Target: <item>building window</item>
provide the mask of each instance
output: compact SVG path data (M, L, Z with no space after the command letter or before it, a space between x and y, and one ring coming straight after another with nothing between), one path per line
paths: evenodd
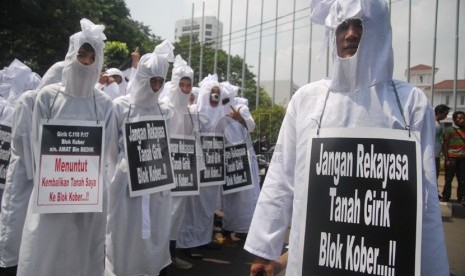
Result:
M462 107L465 103L465 96L461 95L463 96L460 96L460 105L462 105Z
M445 97L445 104L448 105L450 104L450 97L451 96L447 95Z
M206 31L205 34L207 36L211 36L212 35L212 31Z
M206 29L212 29L212 24L206 24Z
M423 76L421 74L419 77L420 81L420 83L423 83Z

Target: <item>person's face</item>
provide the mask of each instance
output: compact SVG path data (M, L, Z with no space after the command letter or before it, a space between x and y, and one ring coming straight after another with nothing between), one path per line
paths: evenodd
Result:
M217 107L220 101L220 88L218 86L214 86L211 90L210 97L210 103L212 107Z
M157 76L156 77L152 77L150 80L150 85L154 93L158 92L160 90L164 83L164 78Z
M179 84L180 89L182 93L186 94L190 94L192 89L191 79L186 77L184 77L180 79Z
M84 65L90 65L94 63L95 59L95 52L89 51L84 45L80 47L77 54L77 58L78 62Z
M116 83L119 84L122 82L122 77L118 75L114 75L112 76Z
M356 54L362 35L363 31L363 27L361 19L350 19L346 20L339 25L336 30L336 41L337 53L339 57L343 58L347 58L352 56Z
M463 114L458 114L455 120L454 121L454 122L457 126L461 128L465 127L465 115Z

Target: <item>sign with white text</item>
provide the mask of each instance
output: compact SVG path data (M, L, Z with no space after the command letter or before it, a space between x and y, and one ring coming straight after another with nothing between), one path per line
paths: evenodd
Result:
M173 177L173 172L169 149L169 141L166 129L166 123L162 116L156 115L151 116L142 116L135 119L132 119L124 124L124 142L128 163L129 191L131 197L144 195L171 189L175 187Z
M35 213L63 213L86 212L102 212L103 184L102 172L103 166L104 128L101 123L86 121L49 120L48 122L42 122L39 129L39 137L40 151L38 157L38 165L34 182L34 204L33 209Z
M174 174L174 181L177 187L171 190L172 195L174 196L199 195L199 181L198 176L199 176L197 163L196 144L195 136L184 136L172 135L170 138L170 150Z
M200 170L200 186L224 185L225 181L224 146L224 138L222 134L210 133L200 133L200 144L202 149L205 166L205 170Z
M246 142L234 145L225 145L225 166L226 172L225 179L225 183L223 186L223 194L228 194L249 189L253 188L252 182L251 165Z
M411 138L407 130L377 129L320 129L320 135L309 138L309 147L307 153L308 188L306 202L306 222L302 223L301 236L302 251L299 256L303 275L420 275L422 203L421 176L421 155L418 132L411 132Z

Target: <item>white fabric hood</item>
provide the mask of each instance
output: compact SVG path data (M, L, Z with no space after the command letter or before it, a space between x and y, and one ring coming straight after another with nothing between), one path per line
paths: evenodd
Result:
M122 82L118 84L119 88L119 91L121 95L125 95L126 93L127 85L128 85L124 75L122 71L116 68L110 68L106 70L105 74L109 76L113 76L116 75L120 76L122 78Z
M216 74L210 74L202 80L199 84L200 88L199 95L197 103L197 109L198 111L201 131L214 131L223 114L222 113L222 108L221 101L223 98L223 94L221 90L221 87ZM220 88L220 103L216 107L212 107L210 104L211 89L216 86Z
M70 37L70 45L64 61L64 68L62 74L62 83L65 87L64 93L79 98L85 98L93 95L94 87L97 82L103 63L103 50L105 46L104 41L107 38L103 32L105 27L102 25L96 25L89 20L84 18L80 22L82 31L75 34ZM90 65L82 65L77 59L77 55L79 48L85 43L89 43L95 51L95 62Z
M181 90L179 86L179 82L181 78L188 77L193 83L193 72L192 68L187 65L186 61L184 61L180 55L177 55L174 62L173 67L172 74L171 83L168 95L168 99L171 104L177 110L181 109L184 110L187 108L187 104L190 96L190 94L184 94Z
M392 34L387 3L383 0L313 0L311 6L313 10L312 19L316 24L325 25L327 29L327 35L330 35L333 48L332 54L334 63L332 75L332 83L329 88L334 91L358 91L365 88L373 86L378 83L392 81L393 67ZM336 51L335 31L338 25L345 20L352 18L358 18L362 20L363 28L363 34L356 54L349 58L341 58L337 56Z
M163 85L157 92L153 92L149 82L152 77L161 77L165 80L169 67L169 62L172 62L174 57L173 51L174 47L170 41L166 40L158 45L155 49L153 53L143 55L140 60L134 78L130 83L127 91L130 96L130 102L132 103L146 108L156 106L160 95L163 90Z
M4 81L10 85L10 89L7 96L8 103L14 104L23 92L37 88L41 80L40 76L32 71L29 67L20 61L16 59L8 66L9 67L5 70Z

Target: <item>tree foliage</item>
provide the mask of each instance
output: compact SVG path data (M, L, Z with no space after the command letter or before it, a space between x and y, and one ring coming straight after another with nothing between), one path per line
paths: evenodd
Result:
M42 75L53 64L58 61L63 60L68 48L70 36L80 30L80 19L87 18L97 24L105 25L105 33L108 41L105 56L105 67L127 68L131 65L130 54L135 48L139 46L140 55L153 51L154 47L161 42L160 38L152 33L149 27L131 19L129 10L123 0L13 0L15 1L1 1L0 8L0 65L7 66L16 58L28 65L32 70ZM271 143L278 132L284 112L282 108L278 106L271 107L271 99L260 86L259 93L259 108L253 114L258 126L256 131L258 136L263 136L262 132L265 128ZM196 40L192 46L191 66L195 71L194 84L196 84L207 75L214 72L214 65L215 49L204 44L203 53L202 72L200 72L200 56L201 44ZM249 106L251 110L256 109L256 88L255 75L251 72L246 63L244 83L245 90L241 95L249 100ZM238 56L230 56L230 76L229 80L233 85L242 86L242 73L243 59ZM217 73L220 81L226 81L227 75L228 54L222 50L217 51ZM184 59L188 61L189 53L189 38L185 37L175 44L175 54L181 54Z
M285 114L285 110L282 106L278 105L274 105L271 107L267 107L261 106L251 112L253 117L256 124L256 128L252 136L254 140L256 139L265 138L268 145L272 145L276 144L277 139L282 122Z
M201 45L198 41L192 42L191 53L191 62L190 66L194 69L194 85L197 85L203 78L209 74L213 74L214 70L214 63L215 49L208 45L204 45L203 52L202 72L200 72L200 59ZM247 98L249 102L249 107L253 110L256 106L256 86L255 75L248 68L247 63L245 66L245 92L240 94L241 96ZM229 82L234 85L242 87L242 73L243 59L237 55L230 57L230 75ZM220 48L217 52L217 74L220 82L227 80L227 76L228 54ZM184 37L180 39L180 41L175 43L175 54L180 54L187 62L189 55L189 37ZM259 99L259 105L267 107L271 106L271 99L262 88L260 88Z
M104 69L113 68L117 68L121 69L132 62L128 58L130 54L126 43L117 41L108 41L105 43L104 58Z
M80 19L87 18L97 24L102 24L106 26L105 33L108 41L124 41L131 52L137 45L140 49L141 53L153 51L154 46L159 43L160 39L151 33L149 27L131 19L128 8L123 0L51 0L47 1L39 0L16 0L14 1L2 1L0 8L0 50L2 54L0 62L3 66L8 66L15 57L28 65L34 71L41 75L56 61L63 60L68 48L70 36L80 30Z

